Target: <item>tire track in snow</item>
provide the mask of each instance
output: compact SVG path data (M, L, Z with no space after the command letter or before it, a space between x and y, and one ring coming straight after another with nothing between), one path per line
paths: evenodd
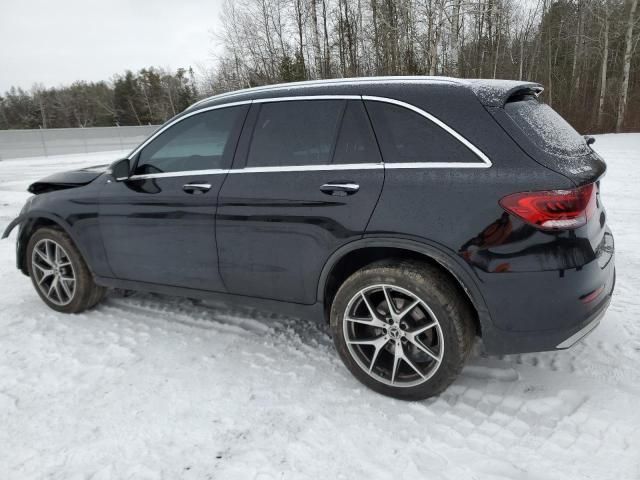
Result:
M509 394L487 394L485 389L454 386L431 405L427 414L421 404L414 404L413 408L422 416L432 417L434 412L448 419L447 432L455 431L463 437L467 446L482 453L490 446L495 449L504 449L515 446L531 455L540 448L555 450L580 445L592 452L601 449L605 436L598 437L588 434L577 428L571 418L577 415L587 397L571 390L548 393L533 386L525 386L521 392L534 395L532 399L520 400ZM261 316L253 311L251 317L243 318L242 313L228 308L209 308L187 301L176 301L161 296L135 297L109 300L105 306L107 311L149 319L159 320L165 323L175 321L188 327L215 330L221 326L223 333L231 336L260 337L266 334L272 337L278 337L277 331L287 321L286 317L281 317L268 327L263 324L255 327ZM486 383L497 382L513 385L519 378L518 372L503 362L474 358L462 376L462 384L467 379ZM269 365L262 365L263 369L272 374L282 374L287 372ZM261 353L253 354L243 351L243 355L253 356L269 364L268 357ZM304 321L291 319L297 326ZM273 321L273 315L263 314ZM231 328L224 322L231 320Z
M104 304L85 314L68 316L49 311L38 299L27 279L14 269L13 242L0 243L0 278L5 286L0 292L0 446L0 477L9 479L50 478L256 478L343 478L534 479L598 478L614 480L640 478L640 413L637 406L640 395L640 300L640 257L637 252L638 207L627 199L639 197L634 186L640 179L635 156L640 136L615 136L616 149L628 138L636 138L627 154L611 157L604 196L616 239L619 269L618 286L610 311L594 334L570 351L489 358L476 353L453 386L438 398L410 404L379 396L357 383L340 363L323 325L249 308L143 294L123 298L110 293ZM0 218L11 219L27 195L21 191L31 181L61 168L58 160L27 160L18 162L0 162ZM601 136L595 146L608 146ZM18 171L24 185L14 181Z

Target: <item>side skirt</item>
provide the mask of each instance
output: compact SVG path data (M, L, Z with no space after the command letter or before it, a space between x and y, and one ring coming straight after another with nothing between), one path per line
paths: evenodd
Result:
M322 303L307 305L267 299L203 290L179 287L150 283L94 276L95 283L103 287L162 294L166 295L217 301L233 304L247 306L269 312L318 321L322 321L324 317Z

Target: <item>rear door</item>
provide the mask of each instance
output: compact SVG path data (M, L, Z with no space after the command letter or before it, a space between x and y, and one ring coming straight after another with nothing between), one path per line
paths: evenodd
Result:
M383 185L384 171L376 142L360 97L316 98L308 97L304 99L285 99L254 101L244 129L234 164L220 192L216 227L221 277L230 293L309 304L315 303L317 283L321 270L331 253L341 246L362 236L376 204Z
M126 181L108 183L102 191L100 208L100 226L108 263L115 278L134 281L214 291L223 291L218 269L215 236L215 217L218 193L231 162L241 127L249 107L242 105L203 111L184 117L154 138L136 154L133 175Z

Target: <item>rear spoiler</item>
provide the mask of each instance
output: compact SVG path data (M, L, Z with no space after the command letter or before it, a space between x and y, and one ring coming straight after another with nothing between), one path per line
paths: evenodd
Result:
M544 91L543 86L538 83L508 80L479 80L467 80L466 82L479 99L483 105L493 107L503 107L512 97L527 94L538 96Z

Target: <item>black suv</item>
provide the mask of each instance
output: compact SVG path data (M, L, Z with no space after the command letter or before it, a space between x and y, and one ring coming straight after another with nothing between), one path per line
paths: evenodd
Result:
M358 379L378 392L404 399L419 399L442 392L461 370L476 336L482 337L485 350L491 354L568 348L594 328L606 310L614 287L613 242L600 196L600 180L607 167L584 139L538 97L544 88L530 82L413 77L395 77L320 81L262 87L216 96L199 102L165 124L127 157L105 169L88 169L53 175L29 186L32 196L4 236L18 223L17 267L31 278L40 297L54 310L71 313L94 307L109 287L202 298L231 298L303 317L320 316L328 320L339 356Z

